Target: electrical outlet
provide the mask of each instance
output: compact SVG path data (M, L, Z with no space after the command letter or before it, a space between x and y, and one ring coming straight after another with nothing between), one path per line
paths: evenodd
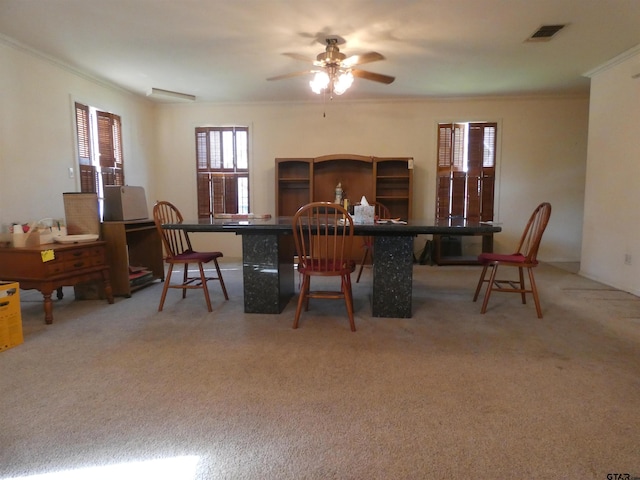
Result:
M624 259L624 263L627 265L631 265L632 263L632 258L631 254L625 254Z
M68 170L68 175L69 179L74 179L74 171L73 167L69 167Z

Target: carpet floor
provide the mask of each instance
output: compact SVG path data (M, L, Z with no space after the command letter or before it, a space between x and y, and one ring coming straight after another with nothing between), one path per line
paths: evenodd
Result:
M0 353L0 479L108 478L119 479L433 479L456 478L493 479L604 479L640 477L640 298L575 275L571 268L542 264L536 271L544 317L538 320L532 300L523 306L518 295L494 294L485 315L479 314L480 304L471 301L480 269L472 266L414 266L412 319L372 318L370 305L371 269L354 288L357 333L351 333L342 301L312 301L297 330L291 329L297 296L280 315L244 314L240 264L222 264L230 300L225 302L216 283L210 285L214 312L208 313L201 294L193 290L183 301L178 291L170 291L163 312L156 311L162 285L158 282L110 305L105 300L74 300L73 288L64 288L65 298L54 302L54 324L45 326L40 294L21 290L24 344ZM629 477L609 477L625 472Z

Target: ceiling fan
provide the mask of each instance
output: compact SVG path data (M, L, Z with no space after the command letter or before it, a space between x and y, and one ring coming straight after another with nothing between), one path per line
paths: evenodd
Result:
M307 70L290 73L268 78L269 81L285 79L310 74L315 74L310 83L311 89L318 94L325 92L334 93L341 96L351 85L354 77L360 78L386 84L393 83L395 77L353 68L354 66L386 59L381 53L371 52L359 55L353 55L348 57L340 51L338 45L344 43L342 38L335 36L325 38L326 47L325 51L317 55L316 61L296 53L287 53L283 54L295 59L311 63L315 67Z

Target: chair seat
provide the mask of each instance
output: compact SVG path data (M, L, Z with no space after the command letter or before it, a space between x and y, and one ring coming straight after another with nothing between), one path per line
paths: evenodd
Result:
M483 264L499 261L499 262L518 263L527 263L527 259L522 253L509 254L487 253L483 253L478 256L478 261ZM537 259L533 264L538 264Z
M342 265L336 264L335 266L333 261L323 261L322 266L318 260L313 260L307 268L300 263L298 269L301 274L314 275L322 275L330 273L337 275L346 274L354 272L356 267L356 262L352 260L349 260Z
M174 262L186 262L190 263L197 262L207 263L215 259L223 257L222 252L202 252L186 251L182 253L174 256L170 260Z

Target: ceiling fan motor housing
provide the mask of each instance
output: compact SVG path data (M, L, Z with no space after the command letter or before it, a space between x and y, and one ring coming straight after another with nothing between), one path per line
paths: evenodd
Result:
M346 58L346 55L340 52L336 42L332 42L331 39L327 39L327 45L325 53L320 53L317 57L317 61L329 65L333 64L338 65Z

